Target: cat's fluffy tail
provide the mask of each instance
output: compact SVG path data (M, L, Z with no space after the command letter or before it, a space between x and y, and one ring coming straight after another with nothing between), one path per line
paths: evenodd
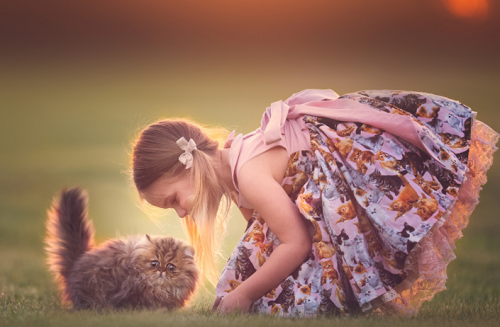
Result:
M88 220L87 208L88 206L88 196L86 192L78 188L67 189L61 191L60 195L55 197L53 201L52 206L48 211L48 219L46 225L47 231L47 235L45 240L49 266L60 286L65 291L69 274L76 261L86 252L90 250L94 247L94 228L92 222Z

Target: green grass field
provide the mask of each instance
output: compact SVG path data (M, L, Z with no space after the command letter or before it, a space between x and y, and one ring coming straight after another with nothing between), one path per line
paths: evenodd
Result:
M191 308L172 313L160 311L72 312L61 307L56 287L47 270L43 248L45 213L53 196L63 187L79 185L88 190L90 197L90 215L96 226L98 242L119 235L142 233L167 234L185 238L174 212L158 213L153 220L138 207L136 194L128 179L130 141L141 127L161 117L188 116L202 123L219 125L245 133L258 127L263 110L271 103L306 88L331 88L340 93L366 89L388 88L417 90L439 94L460 100L478 112L478 118L500 131L500 120L497 112L499 76L498 68L485 65L465 66L458 71L452 62L444 60L437 66L410 67L381 59L362 65L353 58L340 60L342 64L325 64L328 60L320 59L290 71L293 60L276 63L256 62L245 65L219 61L211 65L178 60L175 65L153 63L129 64L123 62L99 64L91 63L3 64L0 80L0 294L0 326L80 326L89 325L112 326L152 326L165 324L179 326L288 326L304 324L302 320L277 319L233 314L225 317L210 314L213 288L199 294ZM481 201L457 245L457 259L448 266L447 290L437 294L433 301L424 303L417 318L380 318L316 319L306 322L312 326L340 324L347 326L373 325L448 326L499 325L500 312L500 201L500 160L498 156L488 175L489 181L481 193ZM223 250L228 255L242 234L245 224L234 208Z

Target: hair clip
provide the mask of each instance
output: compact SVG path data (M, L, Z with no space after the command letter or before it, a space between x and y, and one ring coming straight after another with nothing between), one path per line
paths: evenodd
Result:
M186 166L186 169L188 169L192 166L193 162L193 158L192 151L196 149L196 144L193 139L190 139L189 142L183 137L182 137L176 141L177 145L183 150L186 151L179 156L179 161Z

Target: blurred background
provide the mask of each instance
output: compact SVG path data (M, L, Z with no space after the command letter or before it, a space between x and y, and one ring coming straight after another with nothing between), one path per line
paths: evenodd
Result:
M43 250L44 222L52 197L63 187L80 185L90 193L90 215L96 226L98 241L117 236L140 233L167 234L185 238L174 211L155 213L153 219L138 207L138 198L128 178L130 143L146 124L165 117L190 117L198 122L247 133L258 127L263 112L269 104L307 88L331 88L340 94L365 89L402 89L429 92L459 100L478 112L478 118L499 132L500 42L500 2L485 0L247 0L177 1L155 0L69 0L12 1L0 0L0 286L21 294L35 295L55 288L50 282L45 268ZM481 201L462 240L458 242L458 259L449 266L448 296L474 297L478 293L498 299L500 292L497 277L500 273L500 243L499 156L489 173L489 182L481 193ZM232 216L224 248L227 256L243 232L246 223L235 209ZM479 276L469 267L480 267L484 274ZM34 273L45 278L29 280Z

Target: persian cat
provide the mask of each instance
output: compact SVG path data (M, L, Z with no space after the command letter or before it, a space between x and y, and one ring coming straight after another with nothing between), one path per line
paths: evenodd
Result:
M193 294L197 284L199 273L194 260L194 249L180 240L171 237L149 236L134 236L109 240L97 246L94 243L94 226L87 216L88 195L79 188L61 191L60 196L55 198L51 208L48 212L46 246L49 267L60 287L63 302L69 302L75 309L96 308L164 308L171 309L183 307Z

